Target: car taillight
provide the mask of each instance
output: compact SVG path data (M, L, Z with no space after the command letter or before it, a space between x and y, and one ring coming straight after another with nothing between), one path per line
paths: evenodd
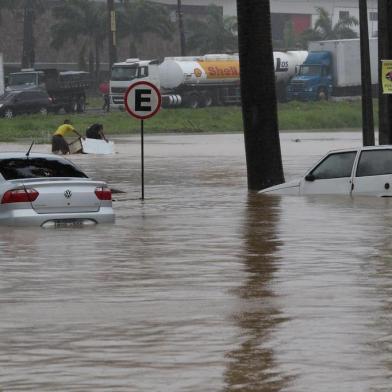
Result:
M2 196L1 204L17 203L24 202L32 202L36 200L38 198L39 194L35 189L13 189L15 190L10 190L4 193L3 198Z
M112 200L112 193L110 189L106 187L97 187L95 190L95 194L99 200Z

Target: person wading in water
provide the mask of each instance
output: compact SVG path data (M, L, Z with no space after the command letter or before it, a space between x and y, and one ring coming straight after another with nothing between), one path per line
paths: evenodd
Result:
M52 137L52 152L58 154L69 154L70 152L69 146L67 142L64 137L67 133L68 134L72 132L79 136L79 137L84 139L81 134L78 133L71 123L70 120L66 119L63 124L59 126L55 132Z

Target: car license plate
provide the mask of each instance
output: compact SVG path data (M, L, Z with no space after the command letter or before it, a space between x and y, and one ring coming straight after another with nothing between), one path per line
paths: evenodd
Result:
M96 222L90 219L61 219L59 220L53 220L45 222L42 226L42 227L47 228L60 228L75 227L79 227L90 226L96 224Z

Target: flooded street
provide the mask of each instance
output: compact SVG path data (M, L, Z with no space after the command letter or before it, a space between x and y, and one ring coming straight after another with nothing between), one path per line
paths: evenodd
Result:
M93 178L106 180L111 187L126 192L115 195L116 224L76 229L0 228L0 391L66 391L271 392L392 392L392 199L333 197L270 197L248 194L243 137L240 133L227 135L198 135L146 136L145 141L145 202L140 201L140 146L138 137L116 139L117 154L110 156L71 156ZM281 141L286 180L299 176L328 150L361 145L361 133L283 133ZM1 150L29 148L24 145L0 145ZM34 151L49 151L49 146L37 146Z

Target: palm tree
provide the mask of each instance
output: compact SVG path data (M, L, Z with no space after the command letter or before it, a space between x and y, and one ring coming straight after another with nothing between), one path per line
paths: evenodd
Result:
M328 12L323 7L317 7L316 9L318 16L313 29L306 30L301 34L300 41L306 46L307 42L312 41L342 39L357 38L358 34L353 29L354 26L358 26L359 22L358 19L352 16L347 16L341 17L337 23L333 25L332 19Z
M164 39L171 39L174 30L174 26L170 19L170 16L167 8L162 5L146 0L136 0L134 1L127 1L122 4L118 16L118 33L120 37L129 39L129 55L132 57L137 57L137 50L143 41L144 35L147 33L153 33Z
M271 33L270 10L270 0L237 0L238 30L241 78L242 107L244 127L246 156L248 175L248 189L253 190L258 190L284 182L278 126L273 53Z
M97 81L99 80L100 64L100 56L103 45L107 35L107 22L105 5L91 0L64 0L61 5L56 6L53 10L53 15L56 21L51 28L52 35L51 46L59 50L67 41L76 42L82 38L79 54L80 60L84 59L85 52L88 52L89 64L89 70L92 75L94 72L94 60L95 62L95 76Z
M35 50L34 25L36 16L44 12L46 0L0 0L0 21L1 19L1 11L5 10L14 11L22 9L24 14L23 35L22 62L22 67L33 67L35 59Z
M14 0L0 0L0 10L9 9L7 10L14 8L17 2Z
M187 24L188 35L187 42L188 49L198 50L201 54L210 53L234 52L238 51L238 44L237 37L238 33L237 28L237 17L227 17L223 16L221 7L214 5L209 5L206 16L202 19L198 18L188 19Z

